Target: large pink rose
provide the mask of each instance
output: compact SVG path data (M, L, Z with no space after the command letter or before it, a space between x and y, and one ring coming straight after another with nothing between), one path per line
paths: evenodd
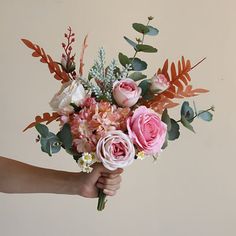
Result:
M135 110L133 116L128 118L127 123L128 133L130 138L140 151L144 151L145 154L150 154L150 155L159 153L160 152L165 140L167 129L167 128L166 124L161 121L159 117L153 110L149 109L144 106L141 106Z
M118 105L122 107L130 107L136 104L138 100L140 97L142 91L140 87L138 87L136 83L131 79L127 78L121 80L114 85L113 92L113 96Z
M110 170L114 170L118 168L122 168L127 166L131 164L134 160L135 154L135 150L133 145L129 137L121 131L119 130L114 130L116 131L111 131L107 133L105 137L100 138L100 139L97 144L96 153L97 157L103 164L106 168Z

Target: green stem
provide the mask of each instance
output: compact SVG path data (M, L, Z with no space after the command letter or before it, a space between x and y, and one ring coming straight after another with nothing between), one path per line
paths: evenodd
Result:
M138 52L138 51L135 50L135 52L132 58L132 60L130 64L132 65L133 62ZM145 43L144 42L144 39L145 35L143 32L142 41L141 39L141 44ZM150 21L149 19L146 26L148 26L150 22Z
M106 194L104 194L102 189L99 189L98 198L97 210L100 211L102 211L105 207L106 201L107 203L106 198Z

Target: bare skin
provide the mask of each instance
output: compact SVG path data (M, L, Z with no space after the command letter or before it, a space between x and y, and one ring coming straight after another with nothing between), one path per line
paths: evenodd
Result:
M52 193L59 194L78 195L89 198L94 198L98 196L98 188L102 189L105 194L109 196L114 196L120 187L122 169L118 169L114 171L107 170L103 165L98 163L93 166L93 171L89 174L81 172L69 172L42 168L34 166L0 156L0 192L7 193Z

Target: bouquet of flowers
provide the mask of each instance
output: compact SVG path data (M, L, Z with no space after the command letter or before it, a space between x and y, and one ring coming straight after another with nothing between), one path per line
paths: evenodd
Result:
M26 127L24 131L30 128L35 127L39 133L37 140L40 141L42 151L50 156L63 148L66 152L70 154L84 172L92 172L94 162L101 162L107 169L112 170L125 167L133 163L134 159L143 159L147 157L156 158L167 146L169 141L177 139L180 134L180 124L194 132L192 123L195 118L200 118L206 121L212 120L213 107L198 111L195 104L191 107L188 101L184 101L181 106L179 119L170 118L167 110L180 105L173 99L189 98L209 91L201 88L194 89L190 84L191 79L189 72L204 60L202 60L192 67L190 61L182 57L176 65L165 60L163 67L159 68L154 74L149 77L144 72L148 65L145 61L139 58L137 54L148 53L157 53L156 48L144 43L147 36L155 36L159 33L158 29L149 24L154 18L149 16L147 24L133 23L132 28L141 36L134 40L124 37L125 41L134 49L134 56L128 56L122 53L118 54L118 61L112 60L110 64L106 65L105 58L105 52L103 48L99 49L98 56L88 74L84 76L84 53L87 46L87 36L85 37L80 57L77 60L71 47L75 41L75 35L70 27L65 35L66 42L62 43L63 53L60 62L55 61L39 46L26 39L22 39L23 43L29 48L33 50L32 56L39 57L41 62L47 64L49 70L61 84L60 90L54 95L49 104L53 108L53 113L45 113L41 116L36 116L35 121ZM103 210L105 206L105 196L103 191L99 191L98 210ZM58 121L59 131L55 133L49 131L47 126L51 121ZM75 61L79 62L78 69ZM47 125L41 124L45 121Z

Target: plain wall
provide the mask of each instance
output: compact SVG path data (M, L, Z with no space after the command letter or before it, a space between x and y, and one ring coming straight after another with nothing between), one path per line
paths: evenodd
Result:
M183 55L194 63L207 56L207 60L191 72L193 86L210 89L210 93L194 98L199 108L203 109L215 104L216 110L213 122L209 123L198 120L194 123L196 134L183 129L179 140L170 144L155 164L153 160L137 161L125 171L121 188L116 196L110 199L105 210L101 213L96 211L97 200L73 196L42 194L9 195L0 193L0 236L83 235L109 235L118 236L123 235L200 236L236 236L235 222L236 218L235 200L236 196L235 171L236 162L235 143L235 102L236 80L235 76L236 60L236 32L235 28L236 16L235 12L236 4L235 0L171 0L121 1L40 0L0 0L0 69L1 73L0 94L0 155L43 167L73 171L77 171L78 167L71 157L62 152L52 158L41 152L39 145L35 143L37 132L33 129L22 134L23 128L32 121L36 115L50 110L48 102L61 85L49 73L47 67L31 56L31 51L21 43L20 38L27 38L40 45L56 60L60 60L62 36L70 24L77 36L76 51L78 56L84 36L89 33L89 46L85 55L85 67L87 72L96 57L99 47L104 46L108 62L117 56L120 51L131 55L132 50L122 37L125 35L131 38L137 36L130 25L135 22L145 23L147 16L151 15L155 17L152 23L160 29L160 35L147 41L158 48L158 53L143 56L149 63L148 73L150 77L163 63L166 58L176 61ZM178 108L173 110L173 115L178 115ZM58 126L52 125L52 129Z

